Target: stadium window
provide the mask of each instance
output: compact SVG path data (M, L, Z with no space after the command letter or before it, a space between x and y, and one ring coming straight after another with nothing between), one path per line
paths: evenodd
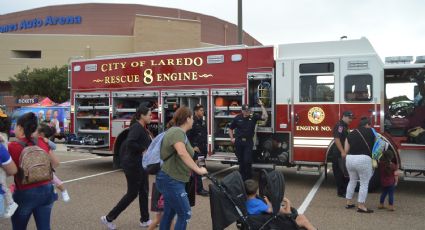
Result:
M11 58L22 58L37 59L41 59L41 51L35 50L12 50L11 54Z

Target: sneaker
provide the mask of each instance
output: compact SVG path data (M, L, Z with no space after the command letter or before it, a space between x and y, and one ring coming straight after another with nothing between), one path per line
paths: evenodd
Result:
M14 203L9 204L4 214L4 216L5 218L9 218L14 214L18 207L17 203L13 202Z
M64 190L61 194L62 194L62 198L64 202L69 202L70 201L70 197L67 191L68 190Z
M114 223L110 222L106 219L106 216L102 216L101 219L101 223L105 225L109 230L114 230L116 229L116 225Z
M140 226L144 228L149 227L150 224L151 226L152 222L153 221L149 220L145 222L140 222Z

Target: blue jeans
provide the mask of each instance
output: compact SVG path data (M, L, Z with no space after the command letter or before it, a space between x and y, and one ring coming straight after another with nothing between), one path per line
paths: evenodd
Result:
M6 205L4 197L5 197L5 194L0 194L0 217L2 217L4 215L5 211L5 205Z
M382 193L380 197L380 203L383 204L384 204L385 199L388 193L388 195L389 205L393 205L394 201L394 197L395 185L390 185L392 186L383 187L382 189Z
M159 230L169 230L172 220L177 213L177 220L174 229L177 230L185 230L189 221L191 217L191 210L188 197L185 188L185 183L180 181L175 180L162 171L160 171L156 177L156 185L158 190L162 193L164 201L164 211L163 216L161 220Z
M51 212L54 202L57 198L57 196L54 192L53 184L49 184L26 190L16 190L13 196L14 200L18 205L18 208L12 217L12 222L13 230L23 230L27 229L27 225L32 214L34 215L35 222L38 230L50 230L50 220Z

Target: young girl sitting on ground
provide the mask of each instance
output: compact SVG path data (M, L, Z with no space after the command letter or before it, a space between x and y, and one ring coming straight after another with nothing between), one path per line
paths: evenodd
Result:
M389 205L387 209L391 211L395 211L394 204L394 194L395 188L398 183L398 168L397 164L393 163L394 157L395 157L394 152L390 150L384 151L379 163L380 177L382 188L382 193L380 197L380 203L378 207L380 209L386 208L384 205L385 199L388 194L388 201Z
M263 201L257 197L257 193L259 186L255 180L249 179L244 182L247 195L247 199L246 203L247 211L249 215L256 215L266 213L273 213L272 205L268 198L265 196ZM308 230L317 230L303 214L298 214L295 209L291 209L291 203L288 198L283 198L284 205L279 211L281 214L290 215L294 218L298 226L304 228Z
M56 144L48 139L53 136L55 132L52 127L49 126L45 124L39 124L39 126L37 130L38 135L43 138L43 139L49 146L52 151L56 150ZM56 187L60 191L61 191L62 198L64 202L68 202L70 201L70 197L67 191L63 185L63 182L57 177L55 173L53 173L53 179L52 181Z

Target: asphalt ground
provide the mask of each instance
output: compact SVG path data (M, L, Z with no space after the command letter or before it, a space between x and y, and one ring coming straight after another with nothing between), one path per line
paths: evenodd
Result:
M364 214L358 213L354 210L348 210L344 208L345 200L336 196L336 192L332 172L328 173L328 179L321 182L321 176L315 175L305 175L297 174L294 168L277 168L284 173L286 185L285 196L289 198L295 207L303 212L318 229L354 229L358 230L365 229L425 229L425 182L401 181L395 192L395 203L396 211L392 212L385 210L377 210L377 205L379 201L379 193L370 193L367 200L367 206L375 210L374 214ZM87 153L73 152L67 152L63 146L58 145L57 155L62 163L57 172L58 177L64 181L72 200L68 203L59 200L55 203L52 213L52 229L106 229L100 223L100 216L104 215L115 205L125 192L126 188L126 181L122 171L112 169L112 157L99 157ZM209 205L209 199L206 197L196 196L196 206L192 208L192 218L188 228L193 230L204 229L202 230L212 229ZM141 229L138 222L139 214L138 202L135 201L114 221L119 229ZM210 173L214 173L219 178L238 168L218 165L209 167ZM0 230L11 229L10 219L0 219ZM32 217L27 229L36 229ZM236 229L235 225L231 225L226 229ZM206 179L204 183L205 187L210 182ZM150 176L150 182L154 181L154 177ZM151 218L155 217L155 213L151 213Z

